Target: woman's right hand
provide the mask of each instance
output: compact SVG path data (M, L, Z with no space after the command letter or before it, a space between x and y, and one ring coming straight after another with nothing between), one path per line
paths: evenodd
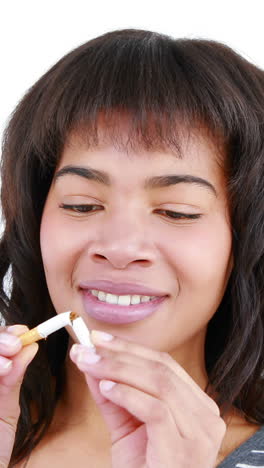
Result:
M36 343L22 347L22 343L17 337L29 330L27 326L21 325L16 325L8 328L4 327L0 327L0 442L0 468L7 468L9 464L13 448L18 420L20 413L19 399L20 389L27 366L31 362L38 350L38 344Z

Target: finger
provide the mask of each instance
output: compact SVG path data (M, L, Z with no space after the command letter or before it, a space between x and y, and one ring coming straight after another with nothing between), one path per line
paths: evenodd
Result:
M71 351L71 355L77 364L80 370L91 375L97 379L109 379L121 383L126 384L165 403L170 409L172 414L175 419L175 423L183 437L191 437L196 430L199 430L201 418L209 417L212 412L197 396L189 385L187 384L168 367L163 363L149 360L127 353L120 353L108 351L109 355L104 354L98 362L91 362L100 357L85 347L80 345L75 345ZM78 356L78 350L81 351Z
M27 366L37 352L38 346L35 342L34 344L23 348L20 352L10 359L11 365L9 373L7 375L0 377L0 436L1 440L0 449L0 466L8 466L14 443L18 418L20 413L19 398L21 383Z
M28 327L24 325L15 325L8 327L1 327L0 332L0 356L10 357L15 355L21 350L22 346L21 339L20 341L17 337L23 333L28 330ZM0 375L4 375L7 371L7 367L4 367L4 363L5 361L7 366L9 361L2 360L2 365L0 371Z
M174 418L169 408L165 403L154 397L144 393L139 390L126 385L107 380L101 380L99 384L101 393L112 402L126 410L128 414L132 414L139 422L147 424L147 430L148 436L154 436L159 446L164 446L159 442L164 440L164 434L166 433L167 443L171 435L173 435L172 443L173 440L173 445L171 445L170 452L175 453L175 442L180 439L181 435L175 422ZM113 433L117 440L119 440L118 427L112 427ZM163 457L162 460L167 459Z
M7 357L12 356L19 352L21 350L22 346L21 340L16 336L10 333L5 332L1 332L0 335L0 355L5 356Z
M7 375L1 377L0 384L0 396L10 391L10 388L18 384L20 385L23 379L24 374L28 365L33 359L37 352L39 347L37 343L33 343L22 348L20 352L11 358L12 363L11 369Z
M29 329L26 325L16 324L18 325L14 325L7 327L6 331L14 335L19 336L28 331L29 331Z
M125 409L118 407L110 401L105 398L102 394L99 387L99 379L86 373L84 375L91 394L94 400L98 406L101 411L102 415L109 427L112 425L116 428L119 428L120 437L123 437L127 432L127 422L131 420L131 415L127 413ZM73 345L70 351L70 356L75 363L73 356L74 356L74 350L75 346ZM93 352L94 348L89 348L89 352ZM132 423L131 421L130 427Z
M166 352L161 352L145 347L133 342L123 340L117 337L111 337L112 335L103 333L96 330L91 330L91 340L96 347L110 349L114 351L130 353L140 357L140 356L150 360L164 363L177 375L192 388L192 389L201 400L205 404L218 416L221 414L218 406L213 399L209 397L180 365Z
M185 466L186 456L190 456L190 459L195 460L201 467L205 459L213 458L212 463L219 450L226 429L224 424L220 425L217 417L214 414L212 422L208 421L211 433L211 439L202 427L194 428L193 434L189 437L184 436L179 432L173 416L170 410L165 403L155 398L129 386L106 380L102 380L99 385L102 393L115 404L123 407L131 414L145 425L146 433L149 443L145 452L147 465L152 467L152 460L156 466L165 466L168 468L173 468L176 466ZM120 440L116 440L116 447L121 453L126 452L126 437ZM213 439L212 432L218 434L218 439L217 446ZM192 425L191 419L188 424ZM139 430L145 428L141 426ZM120 445L120 444L122 444L122 451Z
M132 418L130 413L124 408L118 406L107 398L104 397L100 389L99 384L100 380L96 379L89 375L90 374L85 373L85 378L89 388L91 394L98 406L106 423L112 432L113 430L115 435L112 437L112 433L111 431L112 443L117 439L122 439L129 431L134 430L138 427L138 423Z
M3 356L0 356L0 377L3 376L7 375L10 371L12 366L12 361L9 359Z

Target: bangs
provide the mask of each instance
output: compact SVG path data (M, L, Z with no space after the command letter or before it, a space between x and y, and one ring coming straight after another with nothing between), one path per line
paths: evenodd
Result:
M76 122L75 126L69 130L65 138L64 147L77 144L83 146L88 150L93 150L105 145L114 147L118 152L123 153L129 156L143 151L147 153L159 152L172 154L179 158L183 157L183 151L188 141L196 132L204 137L208 137L215 142L215 138L208 129L200 124L192 122L183 124L182 119L175 117L175 122L171 119L166 120L159 115L146 114L144 120L128 111L122 112L115 109L109 109L108 112L103 111L97 114L94 120L87 123L86 121ZM222 145L219 140L219 149Z
M186 138L190 130L202 131L221 142L227 142L230 132L230 116L232 108L227 109L227 104L224 100L225 90L223 75L220 81L217 70L210 71L210 40L203 51L203 43L181 40L175 41L167 36L145 31L135 33L132 29L107 34L89 42L68 54L43 77L42 93L38 103L32 128L32 137L38 154L57 158L72 135L79 135L89 149L96 147L103 137L121 151L132 152L142 149L147 151L168 150L180 156L182 137ZM219 74L223 74L224 69L223 64L219 64ZM36 86L41 88L41 79ZM237 119L237 113L233 107L233 112ZM231 123L235 124L235 116Z

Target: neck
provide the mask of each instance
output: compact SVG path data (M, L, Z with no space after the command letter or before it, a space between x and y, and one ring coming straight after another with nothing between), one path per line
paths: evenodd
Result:
M54 435L60 432L85 432L87 435L97 437L98 435L101 441L104 433L107 439L107 429L103 419L94 401L91 396L83 374L78 369L69 357L68 352L65 363L65 370L66 374L65 379L65 384L62 395L57 405L50 430Z

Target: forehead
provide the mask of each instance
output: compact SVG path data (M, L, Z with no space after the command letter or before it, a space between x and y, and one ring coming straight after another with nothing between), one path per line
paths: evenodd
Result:
M166 147L157 145L155 149L148 150L138 143L133 149L128 147L127 143L128 139L128 135L122 128L117 139L107 132L103 128L99 128L98 133L99 137L96 144L88 142L84 133L76 133L69 136L66 141L57 169L69 164L90 165L101 167L103 166L114 174L120 175L121 170L124 177L125 170L129 170L132 176L132 171L140 176L147 172L151 172L161 170L175 170L179 172L183 170L187 170L197 174L201 173L209 175L218 179L224 180L225 166L225 153L223 143L209 136L205 130L182 132L177 144L177 148Z

